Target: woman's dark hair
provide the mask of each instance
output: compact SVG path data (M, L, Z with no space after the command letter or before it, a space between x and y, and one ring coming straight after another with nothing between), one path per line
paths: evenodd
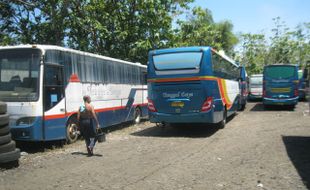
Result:
M90 96L87 95L83 96L83 98L84 102L88 102L90 100Z

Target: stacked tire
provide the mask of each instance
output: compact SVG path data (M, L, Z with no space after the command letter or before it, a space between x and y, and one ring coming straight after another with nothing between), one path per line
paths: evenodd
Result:
M20 150L16 148L16 145L14 141L12 141L11 136L9 124L9 115L5 112L7 112L7 107L5 103L1 102L0 103L0 165L3 166L18 166L18 160L20 157Z

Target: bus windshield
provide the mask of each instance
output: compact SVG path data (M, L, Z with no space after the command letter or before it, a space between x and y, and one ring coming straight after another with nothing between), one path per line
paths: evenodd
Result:
M263 78L261 77L251 77L250 80L250 84L253 86L261 86L263 82Z
M38 80L39 74L40 54L41 56L40 50L34 49L27 49L12 49L0 50L0 101L14 102L27 101L35 101L38 96Z
M303 76L303 71L302 70L298 70L298 79L301 79Z
M266 77L274 79L287 79L291 78L295 76L295 67L291 66L269 66L271 67L266 67L265 73L264 73Z
M191 69L199 69L202 56L202 52L183 52L181 53L174 53L164 54L154 55L153 58L154 65L157 71L158 70L172 70Z

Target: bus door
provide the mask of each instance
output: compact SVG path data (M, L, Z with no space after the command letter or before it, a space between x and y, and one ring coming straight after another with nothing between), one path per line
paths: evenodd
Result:
M43 104L44 113L43 114L44 118L43 131L43 140L52 140L56 139L65 138L65 111L64 88L64 77L63 66L52 64L46 64L44 70L44 80L43 91L44 95Z

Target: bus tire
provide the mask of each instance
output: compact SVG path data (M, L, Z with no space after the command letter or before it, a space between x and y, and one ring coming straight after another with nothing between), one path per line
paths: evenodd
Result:
M78 130L78 122L76 117L73 117L69 118L69 119L67 123L66 130L66 140L68 144L71 144L77 141L79 135Z
M225 106L223 113L223 120L219 122L218 126L219 126L220 129L223 129L225 127L227 119L227 111Z
M17 167L19 165L18 160L20 157L20 151L18 148L12 151L1 154L0 155L0 162L1 164L6 162L6 166L10 167L7 164L12 164L13 167Z
M142 116L141 109L138 107L135 108L134 117L134 124L139 124L141 121L141 114Z
M0 145L0 154L8 152L14 151L16 147L16 145L14 141L10 141L9 143L2 145Z
M1 114L0 117L0 126L3 126L8 124L9 122L9 115L7 114Z
M0 126L0 136L6 135L9 134L10 130L10 129L9 125L4 125L6 126Z
M7 111L7 107L6 103L2 102L0 102L0 114L5 114Z
M10 142L11 140L11 135L9 132L9 134L2 136L0 136L0 145L6 144Z

